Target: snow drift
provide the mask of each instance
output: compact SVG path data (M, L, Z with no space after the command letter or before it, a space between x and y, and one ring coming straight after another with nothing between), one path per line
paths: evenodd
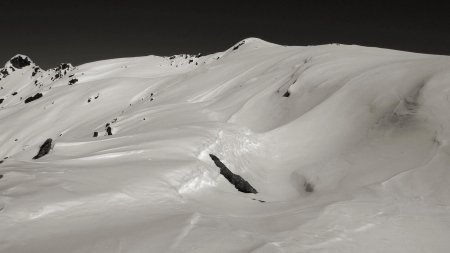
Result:
M450 225L450 57L337 44L302 47L286 47L251 38L242 41L223 52L205 56L200 55L152 56L107 60L75 66L64 64L49 70L40 69L28 56L14 56L0 72L0 252L255 252L449 252Z

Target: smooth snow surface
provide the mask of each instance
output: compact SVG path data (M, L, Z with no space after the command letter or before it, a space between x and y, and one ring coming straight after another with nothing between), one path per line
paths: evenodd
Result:
M66 63L45 72L23 55L21 62L31 62L28 66L15 69L9 61L0 72L0 232L0 253L42 252L49 253L74 252L118 253L129 252L309 252L434 252L450 253L450 57L418 54L390 50L336 44L304 47L285 47L252 38L243 41L223 52L211 55L179 55L171 57L152 56L101 61L74 67ZM216 156L233 173L241 177L257 190L257 194L240 192L222 175L209 154ZM33 159L46 139L52 139L50 152L39 159Z

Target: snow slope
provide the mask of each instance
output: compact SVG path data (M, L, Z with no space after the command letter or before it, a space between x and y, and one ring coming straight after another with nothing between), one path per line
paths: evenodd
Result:
M42 70L26 56L16 55L0 72L0 253L37 252L254 252L450 252L450 57L337 44L302 47L286 47L251 38L242 41L223 52L211 55L180 55L169 57L150 56L99 61L75 67L65 63L52 70ZM216 156L233 174L238 175L256 189L257 193L240 193L222 174L210 155ZM47 138L53 139L51 152L40 159L32 159Z

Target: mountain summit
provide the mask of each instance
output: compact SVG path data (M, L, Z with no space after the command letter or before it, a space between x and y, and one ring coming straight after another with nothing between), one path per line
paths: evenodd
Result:
M28 66L35 66L33 62L32 62L30 58L24 55L18 54L5 63L4 67L0 69L0 80L11 74L13 72L17 70L17 69L21 69Z
M32 65L33 63L29 57L22 55L19 54L10 59L7 64L8 66L8 63L13 67L17 69L20 69L24 67Z

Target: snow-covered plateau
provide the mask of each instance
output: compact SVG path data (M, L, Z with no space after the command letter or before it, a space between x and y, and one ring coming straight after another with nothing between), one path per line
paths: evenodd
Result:
M282 46L249 37L225 51L210 55L177 55L169 57L150 56L99 61L76 66L65 64L44 71L25 55L16 55L0 69L0 253L35 253L234 252L270 253L275 252L343 252L448 253L450 247L450 56L429 55L351 45Z

